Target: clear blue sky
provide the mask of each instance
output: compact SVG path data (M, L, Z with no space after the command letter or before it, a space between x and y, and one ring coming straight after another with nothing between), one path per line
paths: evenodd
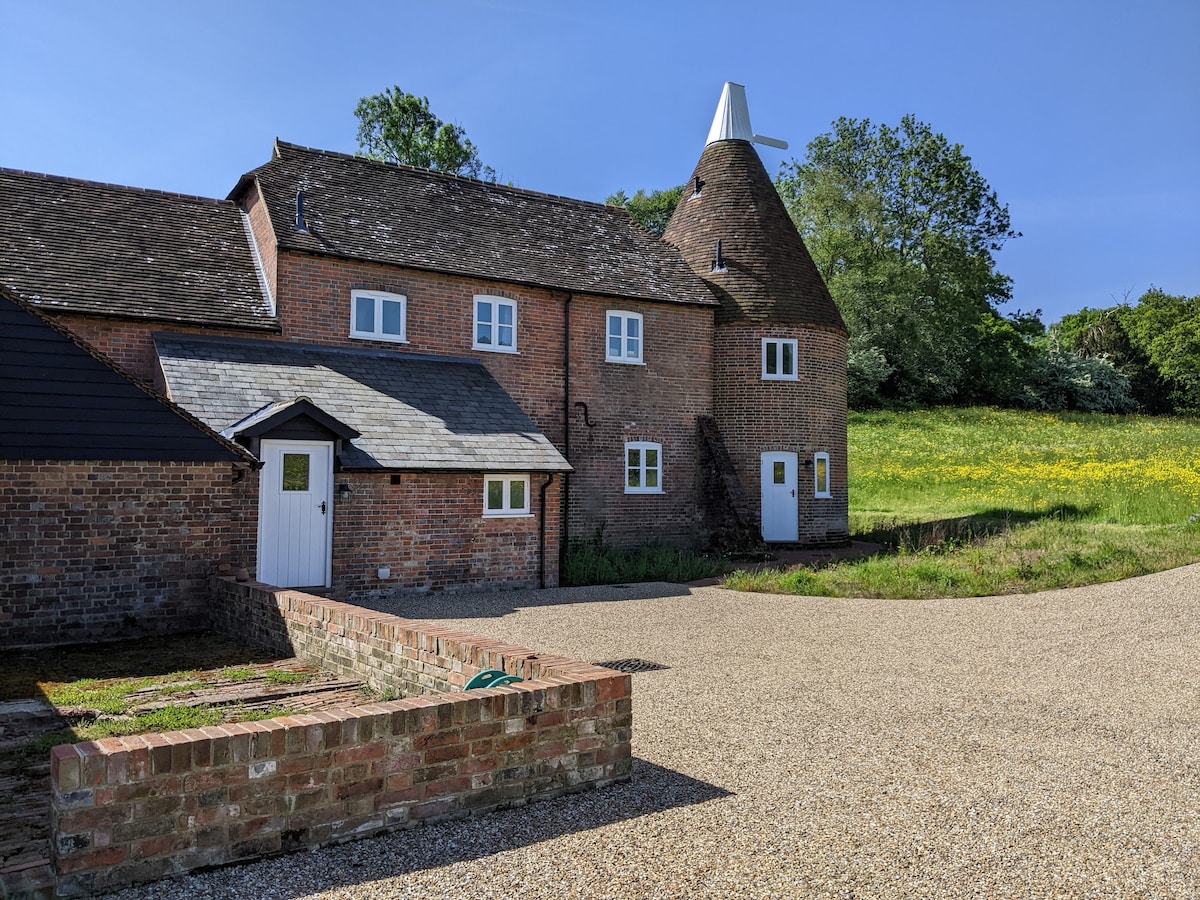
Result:
M860 0L849 3L684 0L586 3L561 0L462 0L458 2L93 2L0 0L5 75L0 86L0 166L218 197L226 196L241 173L267 160L273 138L350 153L356 149L353 108L359 97L393 85L428 98L436 115L462 125L501 180L541 191L600 201L614 190L668 187L686 180L698 159L724 80L745 83L754 130L790 141L790 151L759 150L771 174L841 115L894 124L909 111L963 147L1010 210L1014 227L1025 234L998 254L998 267L1015 280L1014 298L1003 310L1043 308L1047 323L1081 307L1109 305L1155 284L1173 293L1200 294L1200 2L1196 0L1007 0L1003 3Z

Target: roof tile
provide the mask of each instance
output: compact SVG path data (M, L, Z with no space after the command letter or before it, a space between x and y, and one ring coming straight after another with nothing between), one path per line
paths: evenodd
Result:
M479 361L383 351L340 348L277 341L243 340L156 332L153 339L173 400L219 432L270 404L308 397L317 407L362 434L345 445L339 461L347 468L446 469L465 471L568 471L571 467Z
M251 182L257 182L270 211L280 247L406 267L598 295L690 304L715 305L717 300L676 251L633 222L624 210L601 204L554 196L428 170L276 142L273 159L245 176L230 197L238 198ZM294 229L296 191L303 192L306 233Z
M267 329L279 327L267 306L252 256L240 209L232 202L98 183L0 168L0 281L28 301L53 310L159 321Z

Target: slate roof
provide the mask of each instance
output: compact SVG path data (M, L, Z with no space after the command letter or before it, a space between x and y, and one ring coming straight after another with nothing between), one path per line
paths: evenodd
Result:
M271 404L305 397L326 413L362 434L344 446L339 458L343 468L481 471L570 471L569 464L477 360L256 340L223 338L155 332L154 341L172 399L217 431L223 430Z
M230 196L236 200L256 182L267 205L280 248L385 263L412 268L606 296L712 306L716 301L676 252L632 221L626 212L615 207L528 191L423 169L302 147L276 140L271 161L244 176ZM301 190L308 233L295 230L296 192Z
M0 459L203 462L226 461L245 464L254 460L245 450L220 437L146 386L139 383L66 330L46 320L4 288L0 286Z
M0 168L0 281L24 298L50 310L146 320L278 330L278 323L270 313L254 262L241 210L231 202L78 180Z
M664 233L664 240L676 245L698 276L705 280L722 303L716 317L718 323L741 320L830 327L845 332L844 322L808 251L752 144L744 140L718 140L706 146L688 184L700 180L702 187L699 197L692 198L686 190ZM711 271L718 239L722 244L725 272Z

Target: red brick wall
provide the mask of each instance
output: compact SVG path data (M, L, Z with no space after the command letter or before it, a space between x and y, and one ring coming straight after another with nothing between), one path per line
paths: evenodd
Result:
M233 486L229 463L78 462L24 461L0 464L0 645L35 645L104 640L191 629L206 625L205 601L208 581L222 563L240 564L246 547L244 494Z
M404 670L448 692L482 668L501 668L527 679L503 688L430 695L272 720L58 746L51 753L53 844L59 896L81 896L196 869L514 805L628 779L631 769L631 677L581 662L446 630L293 592L274 592L221 580L216 601L243 635L241 622L265 620L325 661L346 659L351 672L360 664L399 684Z
M707 308L585 299L572 302L571 402L586 402L591 428L585 423L583 409L571 409L571 462L576 471L570 476L570 539L591 538L602 525L606 540L622 546L658 541L679 545L694 545L703 542L698 512L698 457L696 416L712 412L713 311ZM643 315L643 366L606 362L606 313L609 309L639 312ZM662 444L662 494L625 494L625 446L626 441L650 441Z
M565 451L565 422L571 426L571 538L590 538L602 525L606 539L625 546L657 540L680 545L704 543L699 511L696 416L712 412L712 309L578 296L571 301L571 410L564 410L563 336L565 293L285 251L266 266L274 287L282 333L212 331L208 333L386 350L478 358L549 439ZM530 575L529 528L525 525L503 532L509 543L498 546L499 529L479 522L476 497L446 481L446 502L433 505L414 481L410 498L366 484L361 514L347 508L345 521L360 525L356 532L335 525L335 577L350 591L380 587L369 577L380 564L372 560L390 555L394 574L413 578L413 586L449 586L458 582L477 583L480 572L492 571L492 580L536 583L536 562ZM166 326L147 323L108 323L78 316L63 320L97 348L137 374L154 380L159 375L149 332ZM355 288L389 291L407 296L406 344L350 338L350 293ZM518 308L517 354L472 350L474 298L479 293L514 299ZM644 366L605 362L605 312L612 308L644 315ZM662 443L664 494L624 494L624 443L633 440ZM408 528L412 510L431 509L436 540L422 543ZM250 213L266 262L274 243L258 206L251 204ZM586 427L576 401L586 403L595 428ZM480 551L486 545L500 556L488 560ZM456 533L449 534L455 516L460 516ZM194 334L202 329L170 327Z
M753 509L760 511L760 455L767 451L789 451L799 454L799 539L801 543L839 542L848 539L846 371L846 337L838 331L810 327L734 322L717 326L714 355L714 413L719 427ZM797 381L763 381L762 376L762 338L797 339ZM829 452L832 498L820 499L813 496L813 453Z
M596 428L587 428L578 409L566 410L571 429L571 461L577 471L571 477L570 537L590 537L602 523L608 540L626 545L658 540L687 545L703 540L698 524L696 416L712 411L712 309L689 306L613 300L576 294L571 301L571 400L585 402ZM327 344L478 358L544 433L563 451L563 325L565 293L304 254L284 253L278 262L279 310L285 339ZM355 288L389 291L407 297L406 344L350 338L350 293ZM472 350L474 298L479 293L515 299L518 311L517 355ZM627 440L651 440L664 444L664 495L625 495L622 451ZM606 312L609 308L640 312L644 318L643 367L605 362Z
M166 323L110 320L83 316L57 316L56 320L126 370L153 385L161 392L165 393L151 335L155 331L171 331L186 334L199 334L258 339L269 339L276 336L273 332L265 332L180 326Z
M479 358L543 433L558 445L562 440L562 308L566 296L558 292L298 253L284 253L278 260L278 311L286 340L350 347ZM350 292L357 288L403 294L407 299L406 343L350 338ZM473 350L474 298L478 293L505 297L517 303L516 354Z
M507 587L538 587L540 570L540 489L547 476L532 473L529 485L530 516L519 517L487 517L483 516L484 478L483 474L391 473L340 473L335 476L333 579L338 598L374 590L478 587L502 583ZM560 477L556 477L547 492L544 574L546 586L558 586L558 570ZM336 485L349 484L353 495L348 503L336 499ZM378 579L378 568L389 567L392 575L387 581Z
M259 257L272 298L278 297L276 264L278 249L274 230L272 227L266 205L261 199L256 189L250 189L242 197L250 223Z

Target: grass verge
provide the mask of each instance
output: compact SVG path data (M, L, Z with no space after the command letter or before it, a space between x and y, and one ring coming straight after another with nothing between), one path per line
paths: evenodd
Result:
M726 586L740 590L846 597L910 598L939 596L964 597L1027 592L1113 581L1200 561L1200 457L1200 420L1070 414L1051 415L981 409L938 409L898 413L877 411L850 417L850 488L851 530L856 538L883 544L886 552L868 559L786 571L735 572L725 578Z
M699 555L658 544L629 549L610 546L599 535L589 540L569 542L560 582L565 586L576 586L633 582L662 581L680 583L717 576L732 568L728 562L718 557Z

